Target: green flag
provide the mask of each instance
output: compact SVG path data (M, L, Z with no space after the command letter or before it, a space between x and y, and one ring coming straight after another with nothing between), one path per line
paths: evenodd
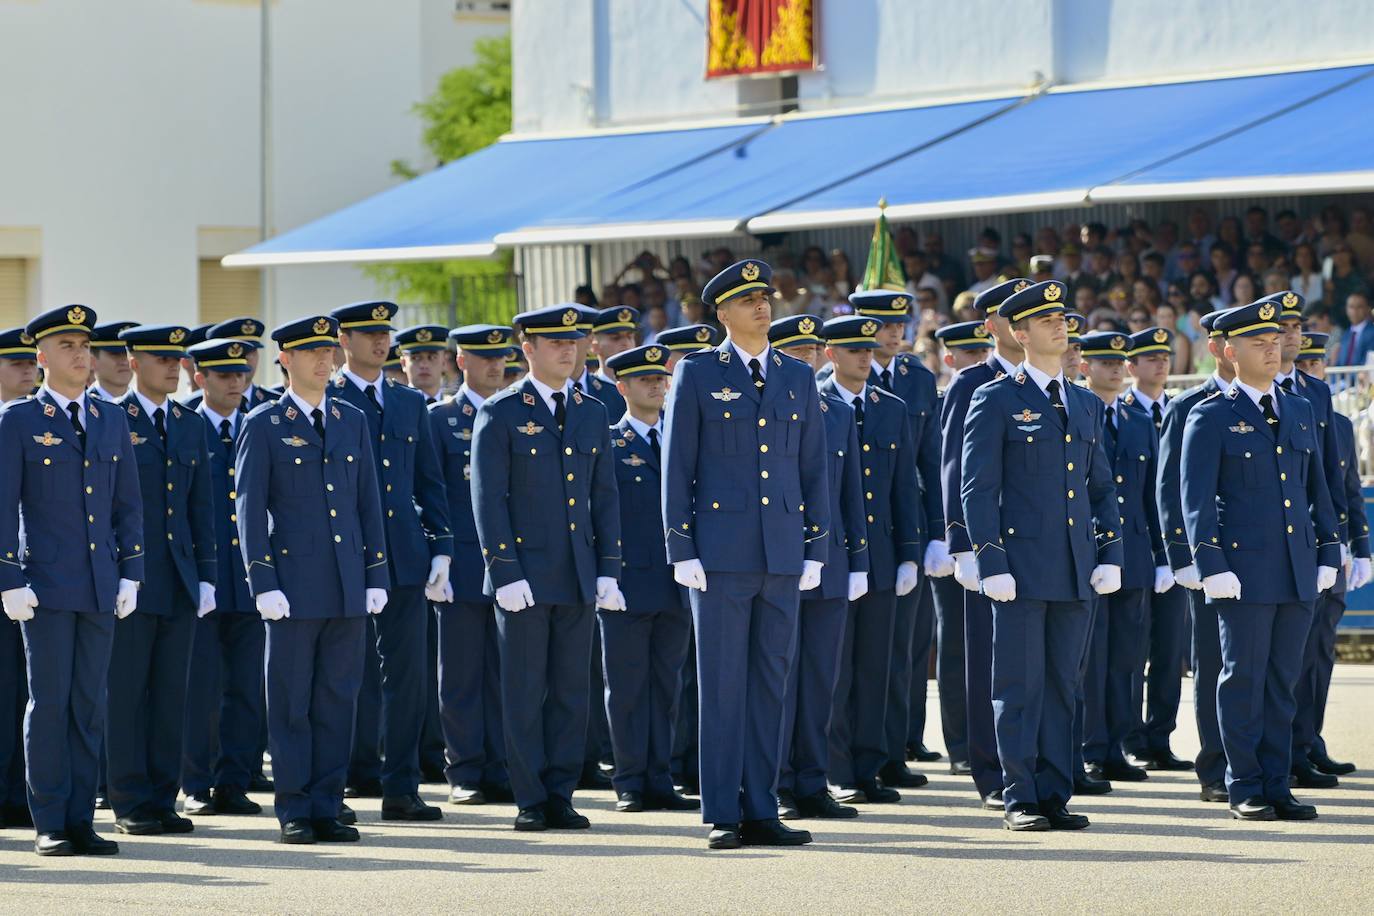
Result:
M862 289L867 290L885 289L894 290L905 290L905 279L885 215L886 199L879 201L880 214L874 228L867 262L862 281Z

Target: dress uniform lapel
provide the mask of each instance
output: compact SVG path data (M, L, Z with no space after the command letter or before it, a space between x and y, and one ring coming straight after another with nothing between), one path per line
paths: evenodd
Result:
M131 388L122 401L121 406L125 411L131 433L137 437L135 444L151 444L159 454L166 454L167 449L162 439L157 433L152 417L143 410L143 406ZM164 405L165 414L164 419L170 435L171 418L170 407L170 398Z
M530 419L537 426L543 426L545 432L551 432L555 439L561 438L555 419L548 406L528 377L521 384L522 399L530 415ZM574 405L570 397L567 403L569 421L566 426L571 427L572 423L571 418Z
M282 406L288 425L288 431L309 443L323 449L324 444L316 433L308 415L301 410L290 397L284 396L278 403ZM327 411L329 398L326 396L322 401L322 405ZM332 424L326 419L326 429Z
M771 406L773 402L782 397L786 384L781 376L782 360L771 347L764 354L763 358L768 364L765 370L765 383L760 404L761 408ZM797 392L789 390L787 392L791 399L795 400ZM754 388L751 381L749 388Z
M649 442L637 433L627 419L623 419L616 427L617 437L625 441L627 448L655 470L659 471L659 460L654 454Z
M1276 436L1276 441L1281 444L1291 441L1294 411L1292 407L1295 398L1302 395L1290 395L1282 391L1279 385L1275 385L1276 402L1279 414L1279 421Z
M1064 424L1059 412L1051 403L1045 393L1031 376L1024 365L1018 367L1016 376L1021 399L1035 413L1039 413L1040 417L1030 422L1052 425L1058 429L1063 430ZM1067 389L1060 393L1064 400L1066 411L1071 410Z
M717 348L717 359L723 367L725 380L732 390L742 392L758 404L762 399L762 393L755 387L747 366L735 351L732 343L728 339Z
M1236 385L1225 395L1231 402L1232 408L1240 417L1244 421L1243 425L1253 427L1258 430L1271 441L1276 441L1278 432L1268 424L1258 406ZM1233 432L1239 433L1239 429L1233 428ZM1278 409L1283 410L1282 404Z

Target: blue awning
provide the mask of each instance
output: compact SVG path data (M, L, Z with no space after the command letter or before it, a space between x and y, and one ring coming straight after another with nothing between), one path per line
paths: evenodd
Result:
M1117 88L1051 90L1034 100L942 142L749 221L750 231L765 232L871 222L878 215L877 199L887 198L889 219L931 218L1085 205L1094 188L1107 185L1189 150L1221 140L1369 74L1371 67L1363 66ZM1360 108L1344 113L1348 119L1361 118Z
M713 127L635 132L612 132L544 139L508 138L451 164L223 259L225 267L250 267L295 264L443 259L488 256L496 252L495 235L532 222L552 208L586 197L599 197L649 180L735 144L768 127L767 120L757 119Z
M933 106L908 107L843 114L809 114L784 116L773 126L724 149L634 185L613 188L598 196L582 196L574 203L551 207L519 229L496 236L501 246L596 241L620 238L679 238L694 235L725 235L739 230L747 220L818 192L833 184L950 138L1023 102L1022 95Z

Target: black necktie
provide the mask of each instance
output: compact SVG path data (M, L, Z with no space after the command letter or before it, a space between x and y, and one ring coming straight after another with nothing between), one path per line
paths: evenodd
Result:
M311 413L313 428L323 443L325 437L323 413L320 408L315 408Z
M364 390L368 399L380 416L382 413L382 407L379 400L375 386L369 384Z
M164 408L160 407L154 411L153 420L155 428L159 436L165 445L166 439L165 414Z
M580 380L574 380L573 383L574 390L578 392L584 392L583 386Z
M1279 422L1277 414L1274 408L1272 395L1268 394L1263 394L1260 399L1260 403L1261 409L1267 423L1272 426L1276 426Z
M1158 400L1151 405L1151 411L1154 424L1157 430L1162 429L1162 406Z
M430 396L426 396L426 406L432 405L437 402L437 398Z
M761 389L766 385L761 371L761 367L758 359L751 359L749 363L751 377L756 388Z
M651 448L656 459L661 459L661 452L658 429L654 428L650 428L649 433L649 440Z
M555 392L552 396L555 405L554 412L554 419L561 432L565 426L566 416L565 393L561 392Z
M86 443L86 432L82 424L80 415L81 411L80 405L75 401L71 401L68 406L68 412L83 450Z
M1058 412L1066 430L1068 426L1068 417L1066 408L1061 397L1060 385L1058 379L1051 379L1047 385L1046 393L1052 405Z
M1117 432L1117 427L1115 417L1115 410L1114 405L1106 408L1106 428L1114 438Z
M863 400L862 396L857 396L853 398L852 405L855 412L855 419L856 425L861 432L864 420L864 413Z
M250 409L249 399L244 395L238 408L240 413L247 413Z
M234 443L230 421L226 419L221 421L219 428L220 437L223 444L232 451Z
M1292 392L1293 385L1293 381L1292 377L1288 377L1281 380L1279 384L1286 392Z
M892 392L891 376L891 369L883 369L880 374L880 380L879 384L882 389L889 392Z

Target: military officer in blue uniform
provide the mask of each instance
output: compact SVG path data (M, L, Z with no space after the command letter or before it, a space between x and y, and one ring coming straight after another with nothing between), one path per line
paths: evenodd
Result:
M579 313L574 306L553 306L516 315L531 373L522 383L494 395L479 410L473 438L472 489L476 522L486 568L484 592L496 600L503 712L509 775L518 810L516 830L585 829L590 823L571 804L586 750L593 606L624 611L625 603L617 583L621 571L620 518L607 415L601 402L573 388Z
M238 317L195 329L188 335L187 346L194 346L210 339L236 339L244 344L249 368L248 376L243 396L243 411L247 412L273 399L271 392L255 384L256 374L258 370L263 347L262 338L266 329L260 320L250 317ZM203 396L198 390L183 401L189 407L197 410ZM194 379L194 361L189 366L183 365Z
M615 385L614 370L609 367L610 357L635 347L638 342L638 331L640 315L637 309L623 306L599 311L593 327L593 347L599 361L599 371L590 375L589 381L600 381L600 387L593 386L589 393L603 401L613 422L625 414L626 405Z
M663 499L668 555L678 582L688 587L696 633L703 819L714 826L707 841L711 848L738 848L741 844L798 845L811 841L809 832L788 830L778 818L776 792L786 676L795 641L799 594L817 587L829 549L830 514L824 428L812 369L769 347L771 271L764 262L746 259L722 270L704 287L702 300L715 307L728 336L718 348L688 354L677 368L667 401Z
M984 328L995 346L984 363L966 368L957 375L945 391L941 407L942 451L942 487L947 529L947 543L956 565L955 578L965 590L963 610L967 723L968 769L985 809L1003 811L1003 779L996 741L992 700L992 611L990 601L980 592L973 547L969 540L961 499L963 447L966 417L971 398L976 388L1004 376L1012 375L1025 354L1011 330L1009 321L997 314L997 309L1010 294L1031 284L1027 279L1017 278L1001 282L981 292L975 300L975 308L986 316Z
M443 394L443 360L446 349L448 329L440 325L419 325L404 329L396 334L395 345L405 376L404 382L423 394L427 405L435 404Z
M675 582L662 537L660 466L663 434L661 411L668 381L666 347L653 345L623 350L603 360L627 403L627 411L611 429L615 473L618 485L623 552L621 586L627 609L598 611L605 683L604 701L615 762L613 779L618 811L665 810L698 810L701 802L678 795L671 777L671 756L683 665L689 645L690 617L684 589Z
M383 820L429 821L442 818L441 810L419 798L419 749L426 706L428 600L442 600L449 577L452 543L444 479L423 394L382 376L397 306L381 301L357 303L335 309L330 315L338 322L345 365L332 381L331 396L357 407L367 419L386 531L391 585L386 609L369 620L379 665L367 671L380 680L374 693L365 680L360 696L354 756L350 769L350 784L358 795L381 795ZM375 760L379 744L382 760Z
M235 469L238 537L256 607L267 624L265 670L269 730L275 787L275 808L284 844L357 841L358 830L339 822L367 635L366 616L380 614L387 604L388 574L386 534L373 458L372 436L362 412L328 392L338 334L336 319L313 315L275 328L272 335L291 374L291 384L281 399L251 411L240 429Z
M125 617L136 607L143 570L143 519L136 463L123 410L86 394L90 362L89 337L97 315L82 305L69 305L41 314L26 325L26 334L36 342L46 382L34 396L7 403L0 415L0 598L8 618L21 624L27 657L29 699L25 715L24 740L29 806L36 833L35 850L39 855L117 854L117 844L97 836L92 827L99 754L104 726L104 698L116 611ZM22 517L25 545L19 544Z
M1122 332L1096 332L1081 336L1082 373L1105 408L1103 446L1116 487L1118 515L1109 520L1121 524L1123 561L1120 590L1092 602L1090 629L1076 715L1083 720L1081 742L1075 750L1086 763L1086 775L1081 766L1073 768L1076 794L1101 794L1110 787L1099 784L1104 780L1139 780L1147 774L1127 762L1123 742L1140 716L1133 688L1134 675L1143 668L1149 643L1147 595L1162 586L1173 587L1173 577L1166 560L1156 501L1157 436L1146 414L1124 405L1125 365L1137 341Z
M1091 597L1120 589L1123 557L1116 490L1103 446L1103 405L1089 392L1064 380L1061 366L1068 335L1063 316L1067 285L1051 279L1012 293L997 309L1026 353L1017 371L976 390L970 402L963 445L962 503L983 591L993 604L993 697L998 750L1004 774L1005 827L1014 830L1080 829L1089 825L1086 817L1068 812L1067 804L1073 793L1073 726L1076 683L1087 641Z
M444 465L450 522L454 537L453 572L443 601L437 603L440 720L446 748L446 775L452 804L471 805L513 801L506 769L506 751L502 722L497 624L492 598L483 591L484 565L474 517L471 485L473 434L478 409L505 386L504 370L513 332L509 326L479 324L456 328L446 336L458 347L457 362L465 380L455 395L430 407L431 428Z
M714 326L706 324L692 324L662 331L655 337L655 343L668 349L669 353L667 368L670 374L674 371L678 362L688 353L717 346L720 342L720 332Z
M188 681L180 782L186 796L182 810L189 815L240 815L260 813L261 807L246 795L260 757L257 746L266 715L262 690L265 629L250 592L237 530L235 469L238 433L242 423L241 405L249 374L247 342L234 339L213 339L188 348L203 397L197 412L205 422L216 559L214 607L198 614L191 650L192 677Z
M143 502L145 575L136 610L127 615L117 612L108 682L107 793L120 833L140 835L191 832L192 822L174 812L179 788L188 669L197 616L213 610L218 568L205 420L170 398L178 387L187 329L177 325L142 325L120 333L130 350L135 383L117 405L124 411L137 466Z
M1293 740L1293 774L1296 785L1335 787L1339 776L1354 772L1355 764L1331 760L1321 733L1336 655L1337 628L1346 608L1346 594L1367 585L1371 578L1369 531L1361 484L1353 422L1343 414L1335 411L1332 416L1340 449L1340 465L1345 474L1344 484L1349 515L1350 557L1333 588L1319 596L1315 605L1315 619L1304 651L1304 665L1295 694L1296 710ZM1299 371L1318 381L1325 381L1328 335L1304 330L1296 364Z
M1226 781L1232 816L1244 820L1315 819L1316 808L1295 801L1289 786L1295 688L1317 596L1335 584L1341 559L1339 528L1322 469L1317 415L1308 399L1289 394L1274 382L1280 366L1279 304L1263 300L1224 312L1213 325L1226 337L1226 355L1236 366L1237 378L1227 392L1208 398L1188 412L1182 452L1182 500L1188 537L1208 602L1218 613L1222 666L1217 688L1218 719L1227 761Z
M20 627L10 622L0 622L0 826L32 828L33 824L28 807L24 770L23 741L23 717L28 698L23 638ZM23 327L0 331L0 405L26 397L34 391L37 372L37 346Z
M1216 685L1221 669L1217 612L1206 602L1200 577L1188 544L1181 498L1182 451L1183 435L1188 413L1206 398L1230 388L1236 372L1225 351L1225 339L1214 323L1225 310L1207 313L1199 321L1207 335L1207 347L1217 366L1210 378L1170 399L1163 415L1157 483L1157 500L1169 563L1178 585L1187 590L1191 623L1191 660L1195 713L1200 749L1193 765L1200 784L1200 799L1209 802L1228 802L1225 784L1226 761L1217 723Z
M119 336L122 331L137 326L137 322L127 321L117 321L98 324L93 330L91 340L92 366L96 380L89 386L90 393L110 403L115 403L127 393L133 375L127 345Z
M943 536L945 524L941 495L939 407L934 376L914 353L899 351L910 319L911 298L906 292L881 289L851 293L850 301L858 315L878 319L877 347L873 352L870 385L900 397L907 408L912 446L924 515L922 521L922 559L929 579L952 575L954 567ZM928 782L924 775L911 772L905 764L908 757L925 762L939 759L940 753L926 749L923 741L929 656L934 636L934 601L929 583L898 597L894 623L885 718L888 752L881 777L888 785L916 788Z
M923 535L922 514L908 410L899 398L870 383L871 359L880 325L876 319L860 315L830 319L821 327L833 373L819 386L822 394L839 398L852 409L858 434L870 570L867 593L850 604L843 637L830 732L830 780L840 787L840 802L892 803L900 800L900 792L878 779L890 759L886 718L889 711L892 644L904 636L894 632L897 598L911 594L919 584Z
M858 809L838 803L828 790L830 720L849 605L868 591L868 553L858 434L852 408L832 394L821 393L820 407L825 426L832 519L839 520L832 530L820 584L802 596L798 617L797 642L787 677L778 797L780 819L856 817ZM769 334L770 345L817 369L825 361L820 319L806 314L773 320Z

